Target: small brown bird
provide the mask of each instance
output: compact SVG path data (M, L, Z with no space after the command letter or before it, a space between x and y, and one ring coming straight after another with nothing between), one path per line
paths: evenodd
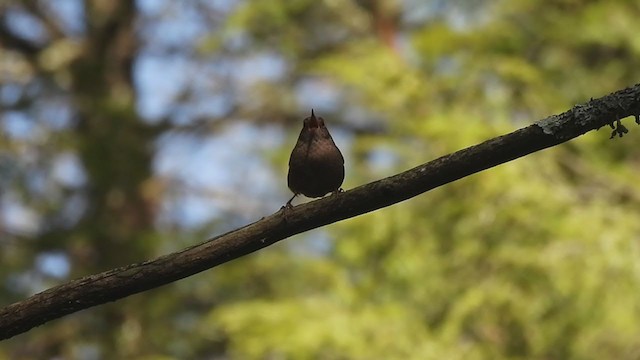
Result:
M322 197L328 193L338 191L344 179L345 172L344 167L344 159L340 151L334 142L326 126L322 117L316 118L312 108L311 116L304 119L303 126L297 142L290 156L288 178L288 186L295 195L287 202L286 207L290 207L293 200L299 193L311 198Z

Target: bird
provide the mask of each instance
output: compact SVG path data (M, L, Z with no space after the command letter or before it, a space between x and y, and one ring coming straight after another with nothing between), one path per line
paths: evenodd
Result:
M300 194L310 198L317 198L322 197L329 193L338 193L345 178L344 159L342 154L334 142L328 130L322 117L316 117L312 108L311 115L303 120L303 127L289 159L288 184L289 189L294 193L293 197L286 203L285 207L290 208L294 198Z

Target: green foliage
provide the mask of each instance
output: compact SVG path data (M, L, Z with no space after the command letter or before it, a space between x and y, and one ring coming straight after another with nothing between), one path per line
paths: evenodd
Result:
M640 279L636 263L640 249L637 244L639 195L633 184L640 174L633 164L634 144L639 135L633 132L621 141L609 141L606 132L594 133L573 143L540 153L468 178L402 204L329 227L333 246L322 265L336 268L316 291L298 285L302 271L310 284L317 284L313 270L319 259L305 259L308 270L294 265L291 275L266 276L265 282L292 284L293 288L258 299L254 298L215 307L205 321L205 331L227 341L234 358L359 358L472 359L529 358L565 359L634 358L640 349L636 339L640 332L636 320L640 307L634 291ZM335 51L303 61L305 71L344 85L348 99L388 119L389 131L395 138L356 138L353 148L361 158L380 145L400 157L395 171L474 143L571 107L575 103L629 85L638 74L634 28L624 24L634 19L635 2L505 2L491 5L488 19L457 29L439 19L407 32L415 52L410 62L373 38L354 38ZM351 176L366 181L369 170L359 163L350 165ZM279 265L288 268L302 260L297 257Z
M97 348L105 358L360 359L636 359L640 353L639 246L640 189L636 144L640 138L640 129L625 120L631 132L622 139L609 140L608 129L457 181L400 204L304 234L205 273L156 290L49 324L1 346L0 356L81 358ZM637 81L640 77L640 40L635 27L640 9L638 1L530 0L419 2L383 2L286 0L270 1L247 0L240 3L217 30L195 47L211 58L246 59L268 51L288 63L285 76L247 86L232 120L254 118L275 123L286 117L300 118L298 91L305 81L320 80L338 95L326 117L332 131L347 134L347 188L410 168L426 161L505 133ZM78 109L89 121L70 132L56 135L54 148L77 152L87 172L92 206L77 227L52 232L29 247L8 247L1 252L3 279L31 274L31 258L48 249L63 249L74 260L72 274L81 275L172 251L222 231L242 217L221 217L201 228L176 231L154 225L151 211L165 194L152 169L153 150L161 130L141 120L133 107L135 91L107 69L66 63L80 53L74 43L55 46L59 60L48 68L56 78L80 77L91 92L69 87ZM291 140L278 149L253 155L272 161L284 189L284 170ZM57 211L60 202L29 199L16 180L10 188L45 215ZM0 137L0 149L16 154L30 144ZM364 114L363 134L348 133L363 122L352 114ZM18 299L15 290L0 293L4 302ZM412 22L406 19L426 8L428 15ZM386 154L392 161L379 163L374 154ZM235 48L227 44L237 36L243 40ZM375 121L383 124L383 133L372 130ZM40 352L28 353L27 346L35 343ZM13 170L0 164L0 176ZM297 120L288 139L300 130ZM220 191L237 194L236 187Z

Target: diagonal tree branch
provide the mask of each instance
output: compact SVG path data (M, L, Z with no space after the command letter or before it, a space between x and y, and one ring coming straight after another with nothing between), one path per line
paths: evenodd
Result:
M47 14L47 9L43 8L43 3L36 0L23 0L22 5L28 10L30 14L38 19L48 31L48 35L50 38L50 40L54 40L59 39L65 36L65 34L58 20L53 15Z
M43 48L23 38L11 31L5 22L5 16L2 14L0 14L0 46L19 51L23 54L30 59L34 59Z
M0 339L7 339L49 321L94 306L113 301L181 279L266 247L295 234L382 208L410 198L447 183L526 155L564 142L605 125L610 125L614 128L613 135L626 133L626 128L619 122L620 118L635 115L637 123L640 112L640 83L631 87L577 106L559 115L554 115L512 133L488 140L482 143L439 158L399 174L361 186L347 192L298 206L288 211L286 216L280 211L251 224L175 253L141 263L135 264L74 280L50 289L0 309Z

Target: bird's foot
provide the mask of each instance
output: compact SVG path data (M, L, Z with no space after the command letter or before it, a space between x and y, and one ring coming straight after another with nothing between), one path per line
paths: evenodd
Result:
M294 207L290 204L288 203L281 207L280 211L282 214L282 218L286 224L287 221L288 223L289 217L289 215L293 208Z
M288 200L286 204L282 206L280 210L282 213L284 221L287 222L289 213L293 208L292 202L293 200L297 195L298 194L294 194L294 196L290 199Z
M288 211L292 209L293 209L293 205L292 204L288 202L289 203L287 203L280 208L280 211Z
M294 194L281 209L281 210L286 209L292 209L293 207L292 202L294 199L298 194Z

